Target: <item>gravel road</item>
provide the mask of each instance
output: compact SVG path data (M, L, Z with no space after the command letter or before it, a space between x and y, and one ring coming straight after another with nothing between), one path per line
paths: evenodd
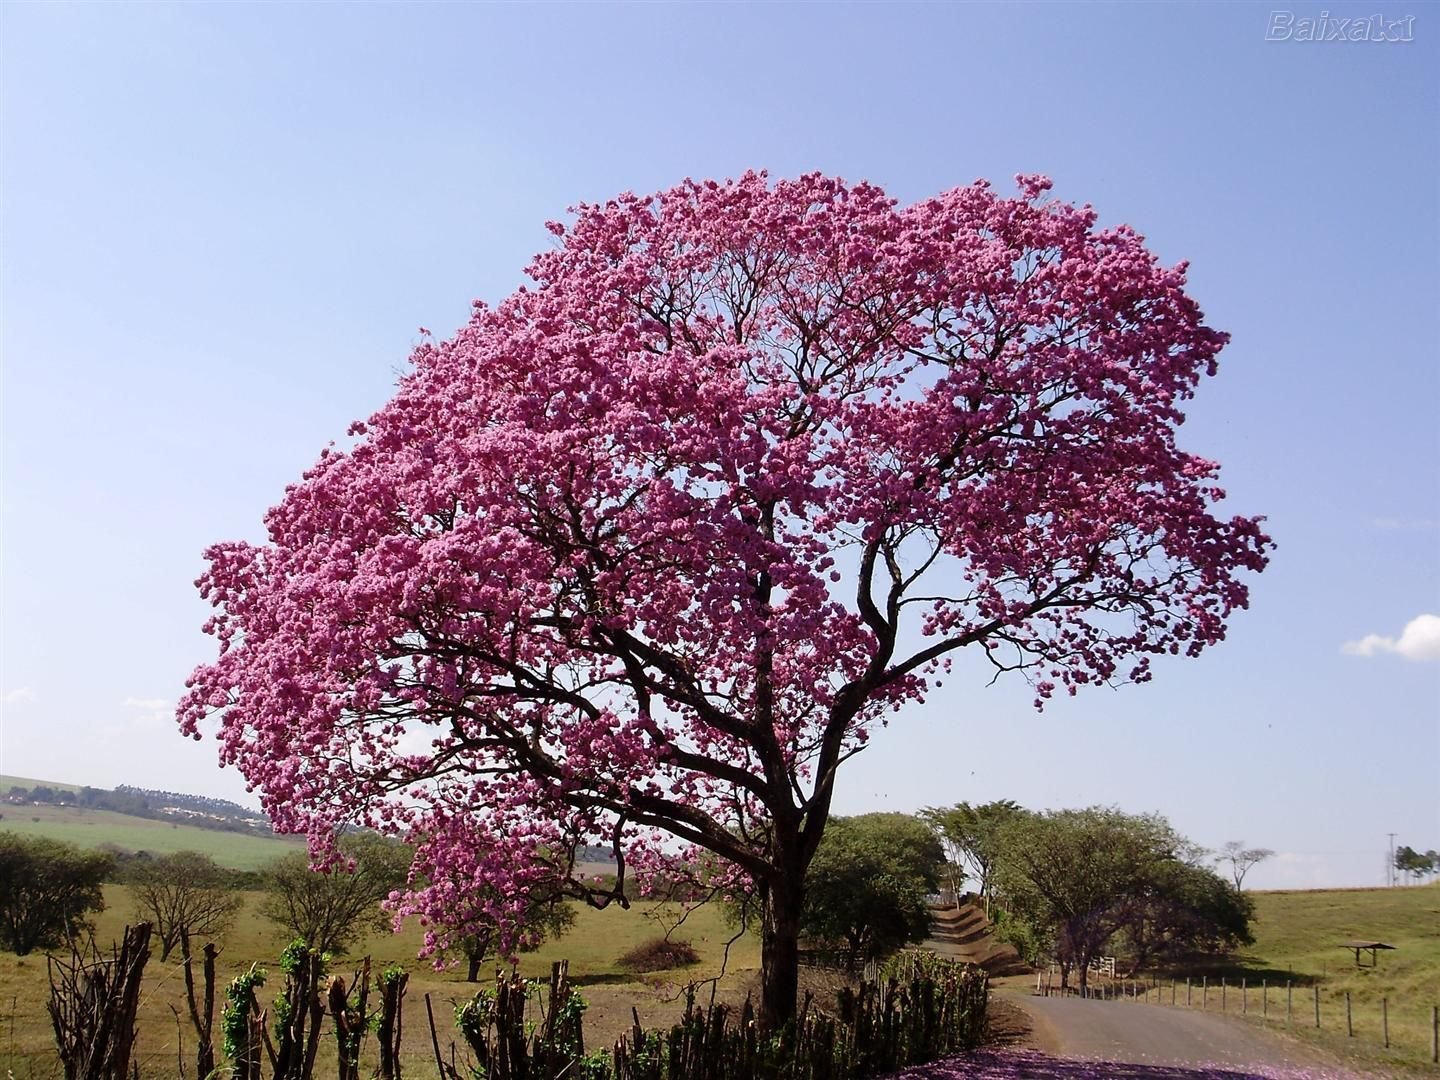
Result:
M1006 1000L1022 1008L1033 1020L1037 1043L1058 1058L1080 1061L1118 1063L1165 1068L1152 1072L1127 1071L1116 1076L1153 1076L1198 1075L1333 1078L1355 1077L1319 1052L1234 1018L1189 1010L1071 998L1006 995ZM1076 1073L1072 1075L1112 1075L1103 1071Z

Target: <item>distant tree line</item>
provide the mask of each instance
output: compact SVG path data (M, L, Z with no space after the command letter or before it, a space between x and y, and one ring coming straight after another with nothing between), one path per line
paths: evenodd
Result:
M1408 882L1422 881L1427 877L1433 877L1440 873L1440 853L1433 849L1422 853L1405 844L1395 850L1394 861L1395 870L1405 875Z
M221 831L249 833L269 832L269 821L263 814L223 799L151 790L124 785L108 790L86 786L74 791L41 784L30 788L13 784L5 793L5 801L14 804L40 804L72 806L111 811L141 818L184 822L198 827ZM180 815L165 812L168 807L194 812Z
M268 823L268 818L261 812L241 805L232 801L216 797L136 787L122 784L114 789L113 794L138 797L150 803L165 806L175 806L219 815Z

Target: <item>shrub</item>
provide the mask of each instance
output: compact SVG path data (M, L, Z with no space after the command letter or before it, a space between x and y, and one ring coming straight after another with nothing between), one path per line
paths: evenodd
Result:
M643 943L621 956L618 962L620 966L633 972L640 973L672 969L697 963L700 958L690 941L671 940L661 937Z

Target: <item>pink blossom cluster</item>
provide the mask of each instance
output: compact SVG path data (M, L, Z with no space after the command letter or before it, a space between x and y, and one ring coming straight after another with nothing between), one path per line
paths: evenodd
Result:
M1021 176L1015 197L978 182L903 208L877 187L812 175L777 182L755 173L580 207L528 270L533 282L439 342L426 335L391 402L352 429L353 448L327 451L267 516L268 544L216 544L200 586L220 655L195 671L178 717L191 736L217 717L223 762L239 766L280 828L326 836L345 821L414 837L421 849L403 910L423 913L442 939L486 919L513 928L522 893L582 837L625 846L657 831L671 838L648 853L698 845L753 879L802 870L819 839L838 768L877 723L923 695L957 649L976 645L999 669L1024 671L1042 703L1058 687L1148 678L1151 656L1197 652L1219 640L1270 546L1257 518L1215 516L1217 466L1176 446L1182 408L1226 341L1185 293L1185 265L1162 267L1131 228L1097 229L1095 211L1049 198L1047 179Z

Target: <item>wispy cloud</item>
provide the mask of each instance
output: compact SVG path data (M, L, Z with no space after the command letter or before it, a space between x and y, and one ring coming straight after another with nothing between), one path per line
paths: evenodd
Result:
M1398 637L1369 634L1358 640L1346 642L1342 646L1342 651L1350 655L1369 657L1382 653L1394 653L1413 661L1440 661L1440 616L1424 613L1409 621Z
M149 728L160 727L172 720L174 705L168 699L128 697L121 702L121 707L127 710L127 721L134 726Z
M34 701L36 697L34 690L29 687L21 687L0 695L0 704L11 705L23 704Z
M1430 518L1379 517L1371 520L1372 526L1378 529L1393 531L1440 531L1440 519Z

